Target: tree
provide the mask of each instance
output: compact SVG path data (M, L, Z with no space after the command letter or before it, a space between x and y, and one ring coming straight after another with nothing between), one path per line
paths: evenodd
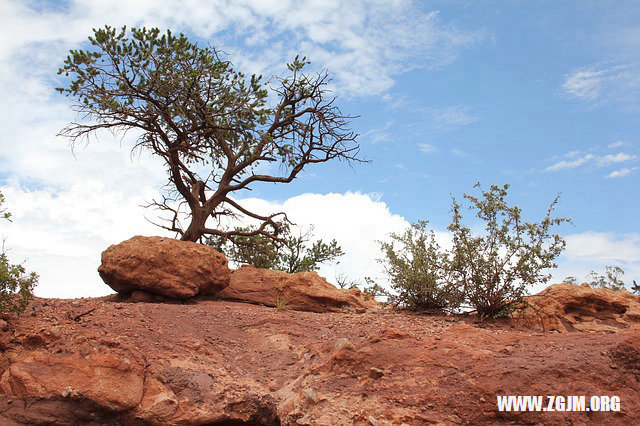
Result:
M59 73L71 78L69 85L56 90L75 99L73 108L90 121L73 122L60 132L74 144L86 140L103 128L117 132L136 131L137 141L135 148L148 150L163 160L168 173L167 194L149 204L170 215L161 226L178 234L182 240L198 241L205 235L250 237L260 235L277 238L281 223L288 223L285 213L260 214L247 209L233 196L259 182L286 183L293 181L307 165L335 160L358 161L357 135L348 127L353 116L343 114L329 96L327 71L310 76L301 72L309 62L297 56L288 66L289 74L284 77L275 77L271 83L264 83L261 76L253 75L249 78L239 72L212 47L200 48L181 33L178 37L169 31L161 35L158 29L132 29L130 38L125 27L120 30L106 26L90 36L91 50L71 50ZM235 216L248 217L261 223L251 229L220 230L207 224L210 217L219 227L221 219ZM267 164L273 164L278 173L269 174L262 172ZM180 220L186 216L187 226Z
M12 264L9 260L3 243L2 251L0 254L0 313L12 311L18 313L22 312L33 298L33 289L37 282L38 276L33 272L27 274L25 268L20 264ZM0 218L10 220L11 215L4 207L4 196L0 192Z
M606 266L604 275L598 273L592 270L588 276L589 283L593 287L597 287L617 291L624 290L625 286L621 276L624 275L624 271L619 266Z
M391 286L395 293L388 293L389 301L398 305L403 305L413 310L440 310L457 308L463 302L463 293L458 283L453 275L455 271L450 268L449 254L442 251L435 239L435 233L426 231L427 221L423 221L413 225L402 234L390 233L390 241L379 242L384 255L380 261L391 280Z
M473 235L470 228L462 223L462 214L461 205L453 197L452 206L453 219L448 228L453 234L453 247L451 259L451 268L456 274L460 284L464 289L467 300L481 316L495 317L508 315L527 293L527 287L534 284L547 282L552 275L545 273L545 269L557 267L554 261L565 247L565 242L560 235L551 233L551 228L564 222L571 222L566 218L555 218L551 216L560 196L555 198L548 208L546 215L540 222L524 222L521 209L507 204L506 198L509 185L500 186L492 185L489 190L482 190L480 183L474 186L481 189L481 197L464 194L464 198L470 202L469 208L475 211L476 216L484 225L484 232L479 235Z
M637 281L633 280L633 283L631 288L632 292L633 292L640 296L640 285L635 282Z
M238 263L251 264L260 268L280 270L291 273L310 271L316 271L321 263L331 262L344 254L341 248L335 239L326 244L322 239L313 241L313 228L299 232L297 236L293 235L289 224L283 224L281 228L281 233L279 239L275 240L260 234L248 236L244 234L252 234L253 228L235 228L240 232L240 236L220 237L212 237L206 242L225 254L227 258Z

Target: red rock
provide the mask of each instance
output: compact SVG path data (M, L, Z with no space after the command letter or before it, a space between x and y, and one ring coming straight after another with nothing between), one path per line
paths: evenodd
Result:
M276 310L257 305L201 298L187 304L117 303L115 297L69 301L36 299L32 303L40 308L37 314L12 317L10 332L0 333L0 425L53 424L193 425L198 424L319 424L391 425L454 424L600 424L623 425L636 424L640 414L640 334L630 327L617 333L542 333L510 320L478 322L473 316L462 315L450 317L415 314L383 309L370 310L360 315ZM621 412L497 412L496 395L586 395L615 395L621 397ZM59 338L42 340L20 337L59 327ZM68 317L69 310L78 313L94 310L79 322ZM335 349L339 341L350 343L350 348Z
M228 286L230 274L225 257L211 247L193 242L181 241L169 238L136 236L119 244L110 246L102 255L102 265L97 269L104 282L119 293L129 293L140 290L176 299L190 298L198 294L214 293Z
M305 272L290 274L280 271L256 268L250 265L245 265L232 272L229 286L217 294L221 299L239 301L260 304L267 306L304 311L321 312L335 312L347 310L360 312L378 305L374 299L366 299L360 292L338 289L314 272Z
M519 320L542 330L563 332L576 331L599 332L616 332L627 329L640 329L640 298L626 291L615 291L607 289L593 288L587 285L554 284L537 294L526 298L524 308L515 315Z
M17 397L46 399L58 397L84 397L102 407L115 411L123 411L134 407L142 400L144 379L141 366L126 358L122 358L109 353L95 354L82 357L78 355L62 356L52 356L44 352L33 352L28 358L11 363L0 378L0 390L6 395Z

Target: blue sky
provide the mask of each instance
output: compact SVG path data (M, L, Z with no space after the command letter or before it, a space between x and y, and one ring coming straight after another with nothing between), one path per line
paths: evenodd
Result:
M626 281L640 277L640 234L638 230L640 153L640 2L550 1L525 2L507 1L400 1L189 1L178 7L171 1L0 1L0 84L3 91L0 108L4 118L0 131L0 184L15 219L2 230L14 252L41 274L40 295L65 297L103 294L107 291L95 272L102 249L135 234L151 235L161 233L143 220L146 213L138 206L157 193L164 180L163 166L151 158L129 156L130 141L115 142L109 134L73 155L56 133L73 118L68 101L52 91L60 82L55 73L69 49L83 47L92 28L104 25L157 26L183 32L197 41L222 47L237 68L270 76L283 72L285 62L298 53L308 56L314 69L327 68L334 81L334 93L343 112L361 116L352 123L360 135L361 153L371 164L327 164L310 168L292 184L255 186L250 203L265 209L290 208L299 224L315 226L318 236L338 239L347 253L340 265L321 270L329 279L342 272L357 280L373 271L380 275L374 240L418 220L428 219L443 238L449 221L450 197L472 191L473 184L511 184L511 198L532 220L542 216L553 197L562 192L557 214L573 218L574 225L560 228L569 243L553 279L574 275L582 278L592 269L602 271L606 265L618 265L627 271ZM66 275L71 268L77 272L71 279Z

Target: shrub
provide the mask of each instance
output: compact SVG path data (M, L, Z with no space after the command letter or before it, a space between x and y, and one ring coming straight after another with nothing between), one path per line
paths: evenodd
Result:
M38 276L33 272L27 274L24 267L19 264L11 264L8 259L5 252L0 254L0 312L12 312L21 313L33 298L33 289L37 282Z
M618 291L626 289L621 277L625 273L619 266L606 266L604 275L592 271L588 276L589 283L592 287L596 287Z
M426 231L427 222L423 221L413 225L402 234L392 233L389 242L379 242L385 258L380 260L391 280L391 286L396 294L388 293L389 302L407 307L413 310L444 310L457 308L463 300L463 294L458 284L453 278L448 254L441 251L435 239L434 233Z
M554 261L565 247L565 242L560 235L551 233L551 228L564 222L570 222L569 218L552 218L552 213L558 201L559 196L552 201L544 218L539 222L524 222L521 209L507 204L506 198L509 185L500 186L492 185L489 190L482 190L479 183L474 186L481 189L481 197L465 194L464 198L470 202L470 208L485 226L483 234L473 235L469 227L462 224L462 207L453 197L452 206L453 219L448 228L453 234L453 247L451 255L451 268L464 289L466 300L481 316L496 317L509 315L527 293L527 287L537 283L547 283L551 274L545 274L545 270L557 266Z
M278 240L261 234L225 237L215 236L208 239L207 243L223 253L228 259L238 263L250 264L260 268L279 270L289 273L316 271L322 263L332 262L344 254L341 248L335 239L326 244L322 239L313 241L313 228L299 232L296 237L287 224L279 224L281 231ZM235 232L239 233L252 234L255 229L248 227L244 228L235 228Z
M22 312L33 298L33 289L37 282L38 276L33 272L27 274L24 267L20 264L11 264L3 245L0 255L0 313L10 312L14 312L18 313ZM0 192L0 218L10 220L11 215L4 207L4 196Z

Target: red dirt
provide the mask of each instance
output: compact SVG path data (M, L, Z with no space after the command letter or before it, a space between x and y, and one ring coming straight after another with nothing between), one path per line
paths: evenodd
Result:
M37 299L22 318L12 319L0 334L0 371L4 372L0 384L5 393L0 395L0 423L5 424L333 424L604 424L635 424L640 416L640 339L635 331L602 334L581 332L537 333L508 321L479 323L470 316L424 316L389 310L362 313L317 313L280 310L255 305L211 300L183 303L127 303L115 297L69 300ZM570 412L497 412L496 395L586 395L587 404L592 395L617 395L622 399L620 413ZM86 371L96 353L125 361L132 367L104 370L109 380L128 380L131 374L140 374L145 385L145 394L126 386L109 392L74 376L76 369ZM71 363L68 390L58 376L53 384L45 369L60 368L61 363ZM105 403L117 399L126 403ZM37 391L22 388L27 384Z

